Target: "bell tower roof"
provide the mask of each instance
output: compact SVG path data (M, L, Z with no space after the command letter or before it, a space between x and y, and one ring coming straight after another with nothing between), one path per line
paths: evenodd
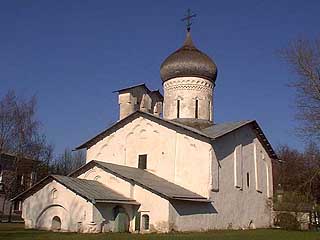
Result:
M180 48L173 53L167 57L161 65L160 69L160 73L162 81L164 82L170 79L178 77L198 77L207 79L214 83L216 79L217 75L217 69L216 65L212 59L204 53L197 49L194 44L191 36L191 32L187 31L185 40L181 48Z

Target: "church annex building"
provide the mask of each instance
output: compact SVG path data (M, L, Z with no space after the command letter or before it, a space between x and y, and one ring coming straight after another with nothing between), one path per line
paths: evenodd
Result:
M154 232L185 231L204 231L214 229L232 229L267 228L272 225L272 208L270 203L273 195L272 168L272 161L278 158L256 121L249 120L215 124L213 116L213 93L217 76L217 68L212 59L195 47L189 28L183 46L169 56L162 64L160 69L164 95L157 91L152 91L143 84L118 90L120 119L113 125L76 148L86 149L87 157L86 164L67 176L50 175L12 200L22 202L22 214L26 228L79 232Z

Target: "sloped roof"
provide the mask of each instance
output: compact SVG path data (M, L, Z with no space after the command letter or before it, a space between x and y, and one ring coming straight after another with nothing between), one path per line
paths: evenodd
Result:
M154 121L165 126L171 127L177 130L181 130L186 131L197 136L206 141L211 142L225 135L242 127L246 125L251 125L258 137L262 144L265 148L270 157L274 159L278 159L271 145L265 136L262 130L258 124L255 120L247 120L227 123L215 124L210 127L200 130L171 120L167 120L156 116L152 114L140 111L136 111L119 121L112 125L112 126L101 132L91 139L77 147L76 146L76 150L85 148L89 148L110 134L124 126L128 123L139 117L143 117L152 121Z
M226 123L216 124L209 127L201 130L204 133L210 137L214 139L218 138L241 127L254 121L250 120L246 120L244 121L232 122Z
M139 204L134 200L126 197L122 195L107 187L101 183L97 181L70 177L58 175L50 175L42 180L38 183L24 192L20 194L11 200L24 199L32 194L36 192L45 185L54 180L55 180L77 194L93 203L98 203L96 202L105 203L118 203Z
M167 199L180 200L198 201L203 202L211 202L206 198L193 192L173 183L166 180L147 171L142 169L125 166L104 162L92 160L94 161L91 161L74 172L69 175L75 177L76 177L88 169L92 168L94 165L99 167L104 170L114 175L127 181L140 186L158 195Z

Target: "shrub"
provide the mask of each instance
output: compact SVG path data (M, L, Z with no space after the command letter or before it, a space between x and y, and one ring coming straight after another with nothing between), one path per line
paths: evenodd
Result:
M276 218L275 225L276 225L283 229L290 230L298 230L300 225L296 218L293 214L289 213L279 213Z

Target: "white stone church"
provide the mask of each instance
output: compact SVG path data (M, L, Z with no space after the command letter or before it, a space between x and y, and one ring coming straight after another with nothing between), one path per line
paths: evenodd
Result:
M183 46L169 56L161 65L160 72L163 83L164 96L158 91L149 90L144 84L118 90L120 118L116 123L76 148L87 150L87 163L68 176L51 175L47 177L12 200L22 202L22 214L26 228L30 228L77 232L158 232L181 231L204 231L212 229L234 229L267 228L272 225L271 208L270 201L273 195L272 168L272 161L277 158L270 144L256 121L249 120L226 123L215 123L213 116L213 92L217 75L217 68L212 59L195 47L188 30Z

